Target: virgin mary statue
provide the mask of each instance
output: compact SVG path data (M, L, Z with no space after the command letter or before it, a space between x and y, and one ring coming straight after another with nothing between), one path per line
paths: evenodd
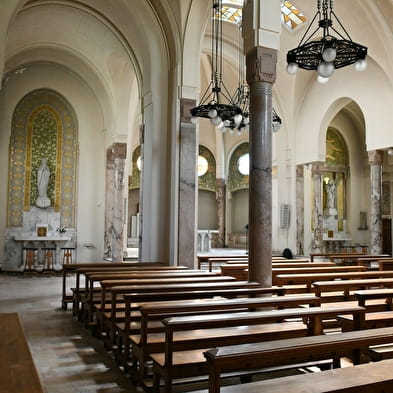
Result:
M38 197L36 201L36 206L40 208L46 208L50 206L50 200L47 195L47 192L50 174L50 170L47 164L47 160L44 158L42 158L41 163L37 171L37 179Z

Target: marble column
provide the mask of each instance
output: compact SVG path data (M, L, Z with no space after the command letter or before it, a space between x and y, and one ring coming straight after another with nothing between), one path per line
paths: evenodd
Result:
M106 203L105 226L105 258L115 262L123 262L124 252L126 247L124 243L124 232L126 223L125 216L125 182L124 175L127 145L124 143L114 143L107 151L106 178Z
M226 188L225 179L218 178L216 181L217 190L216 195L217 204L218 226L218 237L216 246L221 248L225 247L225 218L226 214L225 207L225 202Z
M191 118L190 109L196 105L196 101L189 99L181 99L180 107L181 111L181 118L179 142L180 146L179 165L179 193L178 228L178 264L194 268L196 265L196 242L197 236L196 219L197 209L196 204L197 180L196 165L198 153L198 147L196 131L196 126L191 123Z
M323 252L324 248L323 237L323 208L322 191L323 173L321 172L318 164L313 164L312 175L313 189L314 195L312 203L312 225L313 229L312 252L317 253Z
M272 88L276 75L277 51L269 48L256 47L247 53L246 59L247 65L247 81L250 87L250 124L249 128L250 148L249 200L249 280L259 282L263 286L270 286L272 282L271 260L272 254Z
M378 254L382 253L382 172L383 152L376 150L374 151L369 151L368 154L370 169L371 192L370 219L370 248L371 254Z
M298 165L296 168L296 255L304 255L304 169L303 165Z

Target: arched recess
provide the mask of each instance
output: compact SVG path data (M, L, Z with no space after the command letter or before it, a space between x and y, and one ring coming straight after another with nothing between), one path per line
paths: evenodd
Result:
M206 147L200 144L199 148L198 165L198 230L217 230L218 222L216 195L216 160L212 152Z
M248 210L249 200L248 195L249 173L249 143L245 142L237 146L233 151L229 158L228 167L228 178L227 182L228 200L227 216L228 244L229 247L240 248L245 248L247 240L246 237L247 232L245 227L248 223Z
M55 212L60 212L61 224L70 227L75 227L76 178L78 143L78 128L76 115L69 102L57 92L47 89L39 89L28 94L19 102L15 109L12 120L10 143L8 193L7 221L9 227L21 227L23 223L23 212L28 210L35 205L38 194L37 185L37 170L43 158L47 160L51 175L49 179L48 190L48 195ZM50 228L53 232L57 228Z

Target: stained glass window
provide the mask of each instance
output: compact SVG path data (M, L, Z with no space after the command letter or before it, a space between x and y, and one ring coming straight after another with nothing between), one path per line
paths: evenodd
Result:
M306 17L301 11L296 8L292 2L288 1L282 1L281 6L281 18L282 22L289 30L293 30L306 21ZM243 0L226 0L223 5L221 10L221 14L223 21L225 21L237 24L241 24L242 14Z
M288 29L293 30L306 21L306 18L303 13L299 10L289 1L283 1L281 5L281 18L283 23Z

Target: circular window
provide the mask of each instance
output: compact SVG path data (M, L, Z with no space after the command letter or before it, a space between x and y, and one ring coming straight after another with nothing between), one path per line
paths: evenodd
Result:
M142 163L141 156L139 156L136 161L136 165L139 171L141 171L142 165Z
M239 157L237 164L238 169L241 174L244 175L249 175L249 154L247 153Z
M198 158L198 164L197 168L198 176L202 176L207 173L208 167L208 162L206 158L202 156L199 155Z

